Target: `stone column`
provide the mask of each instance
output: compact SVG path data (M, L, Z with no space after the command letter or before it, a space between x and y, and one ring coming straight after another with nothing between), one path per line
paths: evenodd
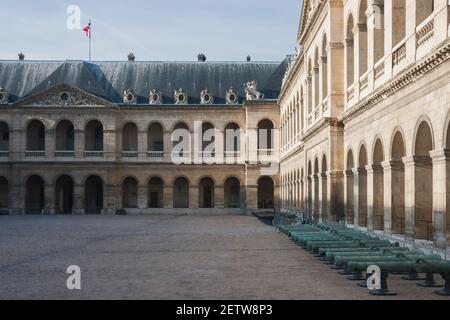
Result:
M405 168L405 235L408 240L415 240L415 165L413 156L412 156L402 158Z
M172 151L173 143L171 139L172 132L170 131L164 131L163 135L164 151L164 162L171 162L171 155ZM173 205L169 206L172 207L172 206Z
M55 130L53 129L46 129L45 132L45 157L48 159L54 159L55 153Z
M199 207L199 186L197 185L189 185L189 208L192 209L198 209Z
M383 198L384 206L384 232L387 234L392 234L392 209L393 205L392 196L392 188L393 172L391 164L391 161L383 161L382 164L384 175L384 183L383 187L384 193L383 191L384 199Z
M215 185L214 188L214 207L217 209L222 209L225 207L224 200L224 185Z
M353 209L354 215L354 225L359 226L360 224L360 212L359 208L360 198L359 194L360 174L360 169L358 168L354 168L352 169L354 181L353 193L354 197L353 199L354 211Z
M74 198L73 214L77 215L81 215L85 213L84 194L84 186L80 184L74 184L74 188L73 192Z
M374 230L374 207L375 201L374 196L375 198L374 189L375 177L374 177L376 169L375 166L369 165L366 166L367 176L367 229L370 230Z
M138 186L137 193L137 201L138 209L144 209L148 208L148 187L146 186Z
M45 198L44 201L44 214L55 214L55 186L52 184L45 184L44 189Z
M25 195L26 189L22 184L12 183L11 182L9 193L10 191L10 208L12 208L11 213L11 214L16 215L26 214L25 213Z
M256 210L258 207L257 196L257 192L258 186L256 185L251 184L246 186L246 205L248 210Z
M76 129L74 133L75 147L74 145L75 158L80 159L84 158L85 144L85 131L83 130L78 130Z
M433 163L433 211L434 233L434 242L435 246L442 249L446 249L448 242L448 236L449 230L447 230L448 223L447 210L448 205L447 201L449 196L448 182L449 178L448 176L450 165L450 150L444 150L442 149L430 152Z
M121 206L122 201L121 186L117 186L113 184L110 184L104 183L104 195L103 208L102 213L105 214L110 215L115 214L116 210ZM120 192L120 196L118 198L116 190Z
M173 208L173 185L169 185L165 184L163 190L163 207L167 209Z
M328 201L327 212L327 216L333 221L337 222L345 219L345 205L344 207L345 182L344 175L342 171L327 171L327 197Z
M143 160L147 158L148 144L148 136L147 131L138 131L138 157Z
M104 151L104 159L109 160L114 160L117 158L118 154L118 150L121 150L121 143L119 144L120 148L117 148L116 137L116 131L112 129L105 129L104 132L104 139L103 143Z
M346 81L345 76L345 72L346 58L345 53L344 46L342 42L330 42L327 62L328 70L328 92L329 94L327 116L338 117L343 110L342 109L345 104L344 97L344 93L346 89L344 87ZM350 48L353 50L353 47Z

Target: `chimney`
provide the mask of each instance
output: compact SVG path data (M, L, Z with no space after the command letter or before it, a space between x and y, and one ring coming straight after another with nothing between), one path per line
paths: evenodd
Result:
M128 61L130 62L134 62L135 61L135 57L134 53L129 53L128 56Z
M18 55L18 57L20 61L24 61L25 57L25 56L21 51Z
M207 59L205 54L201 53L200 52L197 56L198 60L198 62L206 62Z
M247 62L251 62L251 57L249 54L246 59Z

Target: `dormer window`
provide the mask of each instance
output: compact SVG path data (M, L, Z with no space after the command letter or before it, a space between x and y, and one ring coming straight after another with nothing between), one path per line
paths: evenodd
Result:
M211 94L207 88L201 92L201 104L213 104L214 100L214 98L212 94Z
M149 95L149 103L152 104L162 104L162 95L160 91L156 89L151 89Z
M59 98L61 102L61 103L66 104L68 103L71 97L69 93L64 91L60 93Z
M8 92L4 89L1 87L0 88L0 104L8 104Z
M238 97L236 93L233 88L232 86L226 93L226 103L229 104L237 104L238 102Z
M137 98L132 89L129 89L125 91L123 96L123 100L125 104L135 104L137 100Z
M181 89L175 91L174 94L175 104L187 104L188 100L188 97L186 93L183 89L179 88Z

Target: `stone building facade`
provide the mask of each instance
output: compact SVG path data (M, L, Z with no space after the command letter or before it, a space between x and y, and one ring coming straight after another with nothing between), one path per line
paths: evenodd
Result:
M98 213L111 214L122 213L133 214L158 213L203 214L240 213L279 208L279 194L278 155L275 148L274 138L262 139L263 134L272 138L279 127L278 96L286 63L244 62L240 63L178 62L130 62L76 62L4 61L0 62L0 183L0 205L2 213L19 214L79 214ZM195 138L206 134L209 128L214 131L207 141L214 146L214 151L205 148L209 145ZM277 170L264 170L274 158ZM187 147L180 152L175 149L181 143L187 143ZM183 163L174 162L174 157L181 155ZM188 137L175 135L179 131L188 133ZM231 130L232 136L225 135L227 130Z
M406 241L443 248L449 243L450 227L450 61L450 6L447 0L305 0L302 10L297 49L287 69L279 99L281 114L281 203L285 210L305 212L309 216L330 221L341 221L356 227L386 234Z

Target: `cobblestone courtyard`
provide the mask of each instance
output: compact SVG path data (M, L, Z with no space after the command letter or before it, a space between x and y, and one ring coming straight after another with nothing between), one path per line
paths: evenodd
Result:
M158 216L5 216L0 218L0 299L54 299L286 299L372 299L365 289L360 288L297 247L287 238L254 217L240 216L182 216L178 217ZM399 280L397 276L389 279L390 287L399 293L396 299L438 299L431 289L418 288L414 283ZM66 289L66 268L70 265L78 265L81 269L82 291L70 291Z

